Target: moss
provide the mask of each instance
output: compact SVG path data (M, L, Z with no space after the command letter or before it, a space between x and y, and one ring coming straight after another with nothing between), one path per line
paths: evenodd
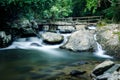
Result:
M119 42L120 40L120 32L114 32L115 35L116 33L119 37Z
M107 24L105 20L102 20L98 22L97 25L98 27L102 27L107 25Z

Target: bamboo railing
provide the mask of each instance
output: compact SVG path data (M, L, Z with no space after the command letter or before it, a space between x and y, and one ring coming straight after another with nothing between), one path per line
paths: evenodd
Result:
M43 19L43 20L38 22L38 25L47 25L60 26L68 26L73 25L71 26L78 25L82 25L95 24L102 19L102 16L89 16L85 17L73 17L65 18L51 19L53 20L47 19ZM43 23L43 21L44 21L44 22ZM58 22L60 23L57 23Z

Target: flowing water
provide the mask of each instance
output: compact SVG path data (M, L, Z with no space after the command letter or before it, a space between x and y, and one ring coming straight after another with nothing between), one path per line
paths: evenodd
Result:
M94 38L96 42L97 48L95 52L94 53L96 56L106 58L112 58L110 59L114 58L110 56L105 54L105 50L103 50L101 45L97 42L96 35L95 33Z
M21 38L14 41L12 45L7 48L1 49L0 52L0 80L38 80L39 78L42 80L46 78L47 77L51 77L57 74L59 72L54 72L55 69L60 69L70 65L76 62L81 61L88 61L97 60L95 61L105 60L106 56L105 58L98 57L96 56L91 52L74 52L67 50L61 49L58 47L62 45L67 41L67 37L71 36L70 35L70 34L65 35L66 34L61 34L64 35L65 39L62 44L56 45L47 45L43 44L42 39L36 38L38 37ZM99 45L97 46L101 47ZM98 48L100 49L102 48Z

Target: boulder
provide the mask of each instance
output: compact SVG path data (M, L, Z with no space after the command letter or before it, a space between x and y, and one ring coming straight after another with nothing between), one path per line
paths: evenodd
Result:
M92 80L119 80L120 79L120 64L116 64L113 62L109 60L109 61L105 61L97 66L95 68L91 74ZM95 69L97 69L97 71L96 72L99 73L99 75L96 75L95 73L93 73L95 71ZM102 65L104 66L102 67ZM106 65L106 66L105 65ZM106 68L105 68L106 67Z
M59 32L64 33L70 33L75 31L75 28L72 26L58 26L58 28Z
M97 39L98 43L100 43L103 49L106 50L106 53L115 57L120 57L120 53L119 55L120 49L120 27L119 29L120 26L117 24L111 24L104 26L97 29Z
M75 28L77 30L85 30L86 26L87 25L76 25Z
M19 31L20 33L17 34L21 35L22 33L23 36L26 35L24 36L29 35L27 36L32 35L36 35L36 32L37 34L39 30L37 22L33 20L30 21L30 20L23 18L21 19L19 19L13 22L12 28ZM16 33L17 33L17 32L16 31Z
M86 71L84 71L72 70L70 73L71 76L75 76L76 77L82 75L86 73Z
M12 37L9 33L9 35L5 35L7 34L3 31L0 31L0 46L1 48L6 47L12 42Z
M39 30L37 29L39 28L37 22L35 20L31 20L30 22L32 26L32 28Z
M34 46L41 47L41 45L37 43L32 43L29 45Z
M120 78L120 72L115 71L114 73L109 76L107 80L119 80Z
M120 64L115 64L115 65L111 67L111 68L104 72L105 73L101 75L96 77L97 80L105 80L103 79L108 80L116 80L120 79L120 74L119 70L120 68Z
M77 66L75 65L80 65L89 64L89 62L85 61L80 61L72 64L74 65Z
M95 43L94 36L93 38L94 34L93 34L88 30L80 30L78 31L77 31L73 33L72 34L69 39L67 43L65 45L61 46L61 48L70 49L68 50L77 51L84 51L93 50Z
M0 37L1 39L6 37L6 33L4 31L0 31Z
M61 43L64 39L64 37L60 34L50 32L46 32L42 34L43 41L48 44L57 44Z
M106 71L111 68L111 67L115 65L115 63L113 61L107 60L103 62L102 63L95 67L91 74L91 77L95 77L101 75Z

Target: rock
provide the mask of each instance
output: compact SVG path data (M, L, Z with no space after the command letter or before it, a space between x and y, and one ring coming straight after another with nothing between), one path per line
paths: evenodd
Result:
M82 75L86 73L86 71L84 71L72 70L70 73L71 76L75 76L76 77Z
M117 80L120 79L120 64L116 64L114 62L110 61L108 63L106 61L97 66L98 69L99 69L99 71L98 70L96 71L97 73L100 72L100 74L99 75L95 75L93 72L91 76L92 77L92 80ZM104 70L103 70L103 67L101 68L102 65L106 65L106 64L109 65L111 67L106 66L106 69L104 68ZM110 65L111 64L111 66ZM112 64L114 64L112 65ZM98 72L97 72L98 71ZM101 73L102 72L102 73Z
M33 72L31 72L30 75L31 79L39 79L44 78L49 75L45 74L41 74Z
M85 30L86 26L87 25L76 25L75 28L77 30Z
M5 38L6 37L6 33L4 31L0 31L0 38Z
M84 51L93 50L95 43L94 36L93 38L94 34L93 34L87 30L80 30L78 31L77 31L73 33L72 34L70 37L68 41L65 45L61 46L61 48L70 49L68 50L77 51Z
M49 25L43 25L42 29L40 30L45 31L49 31Z
M9 33L9 35L5 35L7 34L3 31L0 31L0 46L1 48L9 46L12 42L12 37Z
M58 26L58 28L59 32L64 33L70 33L75 31L75 28L72 26Z
M19 30L18 31L18 32L22 32L18 34L21 35L21 33L24 37L24 35L27 36L36 35L36 32L37 34L39 30L37 22L33 20L30 21L30 20L24 18L20 19L19 19L13 22L12 28L15 29Z
M120 51L120 32L119 25L117 24L111 24L107 25L97 29L97 41L101 44L103 49L106 50L106 53L115 57L120 57L120 55L118 54Z
M119 80L120 78L120 72L115 71L112 75L109 76L107 80Z
M89 62L85 61L78 61L80 62L76 62L69 65L72 66L77 66L87 64L89 64Z
M33 20L30 21L30 22L32 26L32 28L39 30L37 29L39 28L37 22Z
M34 46L41 47L41 45L37 43L32 43L29 45Z
M98 76L103 74L103 73L109 69L113 66L115 65L113 61L107 60L103 62L102 63L95 67L91 74L92 77Z
M60 70L64 68L64 66L52 66L52 68L54 68L56 70Z
M108 76L109 77L112 75L108 73L106 74L105 74L98 76L92 80L108 80Z
M50 32L45 32L47 33L43 33L42 36L44 42L50 44L58 44L62 42L64 38L61 34L54 33Z
M105 70L104 74L101 75L96 77L97 80L104 80L102 79L110 80L108 79L113 80L117 80L119 78L120 80L120 75L119 71L116 71L120 68L120 64L115 64L115 65L106 71ZM118 76L119 76L119 77L118 78Z

